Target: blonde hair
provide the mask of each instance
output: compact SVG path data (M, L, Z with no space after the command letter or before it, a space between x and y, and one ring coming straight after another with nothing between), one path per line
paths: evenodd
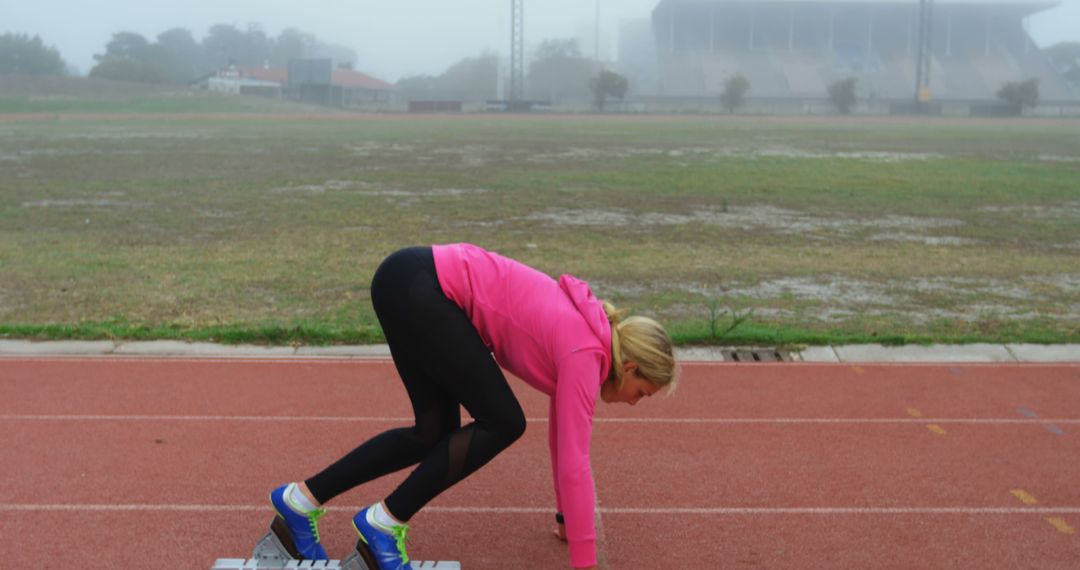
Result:
M637 364L638 375L661 388L667 388L668 394L674 393L678 383L678 372L673 354L673 345L670 337L662 325L651 318L640 316L631 316L623 319L626 311L618 310L610 303L604 302L603 307L611 326L612 358L611 369L608 379L614 381L621 390L624 365L628 360Z

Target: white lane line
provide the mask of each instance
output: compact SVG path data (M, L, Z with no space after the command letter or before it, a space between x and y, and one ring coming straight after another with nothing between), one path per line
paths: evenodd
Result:
M1080 514L1080 507L810 507L770 508L766 507L662 508L602 507L598 511L604 515L772 515L949 515ZM168 504L0 504L0 512L25 512L29 511L48 512L203 512L207 511L250 512L272 512L270 505ZM554 508L532 507L448 507L428 506L421 512L451 514L553 514ZM358 506L330 506L327 510L354 513L365 507Z
M17 361L21 363L67 363L83 361L100 364L104 361L125 364L129 363L172 364L176 363L239 364L368 364L375 363L392 364L393 360L388 356L367 355L347 356L317 355L297 357L293 355L271 356L186 356L182 355L172 356L148 356L132 354L71 355L67 356L61 355L41 357L26 356L14 354L0 354L0 359L8 361Z
M599 506L599 492L597 488L595 477L593 478L594 492L594 499L595 503L594 508L594 530L596 537L597 567L604 569L610 568L607 557L607 548L606 535L604 530L603 517L604 511ZM592 468L590 463L590 469L595 472Z
M0 353L0 360L34 363L72 362L85 361L99 364L106 360L112 363L175 363L180 362L203 363L328 364L343 364L392 363L392 357L380 355L357 355L353 356L331 355L238 355L232 356L210 355L149 355L114 353L108 354L82 354L41 356L30 353L14 353ZM679 363L695 367L744 367L761 368L770 366L791 367L849 368L854 366L878 368L1000 368L1004 369L1061 368L1074 368L1078 364L1071 361L1049 362L953 362L945 360L937 362L819 362L796 361L784 362L743 362L685 359Z
M1046 423L1065 424L1080 424L1080 419L977 418L595 418L594 423L697 424L922 424L926 423L949 424L986 424L995 425L1024 424L1041 425ZM175 415L110 415L66 414L0 414L0 421L71 421L75 422L110 421L180 421L203 422L320 422L343 423L383 422L412 422L414 418L409 416L277 416ZM543 417L526 418L529 423L543 423L549 420Z

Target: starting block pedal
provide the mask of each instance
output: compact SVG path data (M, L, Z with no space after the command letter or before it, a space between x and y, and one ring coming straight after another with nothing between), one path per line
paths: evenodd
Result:
M326 560L322 561L300 560L286 532L282 541L283 527L276 516L269 532L258 541L250 559L236 558L224 558L216 560L211 570L302 570L306 569L337 570L378 570L377 564L365 545L361 541L357 542L355 551L343 560ZM453 561L413 561L409 563L412 570L461 570L460 562Z

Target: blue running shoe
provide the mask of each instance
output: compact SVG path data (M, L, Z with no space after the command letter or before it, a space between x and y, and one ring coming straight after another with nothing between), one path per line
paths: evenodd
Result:
M378 565L378 569L371 570L410 570L409 559L405 548L408 530L408 525L385 527L377 523L371 513L373 507L368 507L357 514L353 519L353 525L359 535L360 539L366 546Z
M270 499L277 513L271 528L292 556L300 560L328 560L327 553L321 544L317 522L326 512L322 509L317 509L305 515L294 510L286 503L284 495L289 484L285 484L271 492Z

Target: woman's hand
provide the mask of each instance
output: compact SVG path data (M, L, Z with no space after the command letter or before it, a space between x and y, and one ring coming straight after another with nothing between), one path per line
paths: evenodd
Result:
M556 527L554 530L554 536L561 541L566 542L567 540L566 536L565 525L561 523L557 523Z

